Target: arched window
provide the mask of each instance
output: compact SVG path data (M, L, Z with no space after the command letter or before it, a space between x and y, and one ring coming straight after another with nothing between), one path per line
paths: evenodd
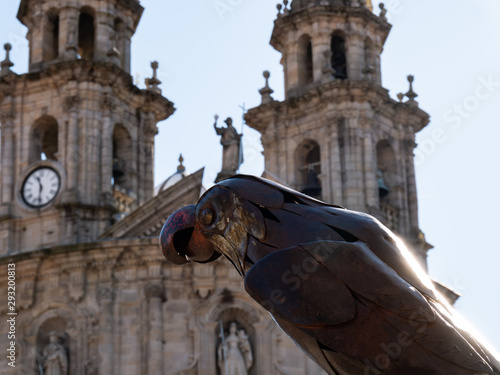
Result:
M320 146L315 140L306 140L299 145L296 151L297 177L298 187L303 193L317 198L321 198L321 184L318 177L321 173L321 163Z
M398 184L397 173L397 162L393 148L387 140L382 140L377 143L377 174L379 193L379 198L390 199L390 194L394 187Z
M95 33L94 12L89 7L84 7L81 11L79 18L78 37L78 48L79 54L82 59L94 59L95 41Z
M338 79L348 79L347 66L347 60L346 53L345 40L342 36L338 35L334 35L331 40L332 61L331 62L332 67L335 71L335 77Z
M299 85L305 85L313 82L313 56L312 43L310 37L307 35L303 35L299 40L298 46L299 72Z
M48 12L45 27L43 33L43 57L44 61L51 61L55 59L59 56L59 16L56 10L52 10Z
M57 160L58 144L58 124L55 118L48 116L43 116L35 122L31 133L30 160L31 163L41 160L51 159L52 160Z
M132 169L133 152L132 147L132 139L129 133L122 124L116 124L113 133L113 185L119 185L125 188L130 188L129 183L129 176Z

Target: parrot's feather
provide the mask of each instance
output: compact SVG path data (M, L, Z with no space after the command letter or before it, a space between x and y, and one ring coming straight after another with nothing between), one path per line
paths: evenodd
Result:
M354 299L345 284L331 277L331 273L314 258L300 247L274 252L254 265L245 278L245 288L252 297L274 315L299 326L309 326L339 324L348 322L354 318L355 314ZM324 283L324 279L328 279L328 283ZM312 278L311 272L315 272Z

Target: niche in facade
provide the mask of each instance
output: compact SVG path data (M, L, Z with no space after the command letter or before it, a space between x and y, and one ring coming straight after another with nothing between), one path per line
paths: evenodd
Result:
M299 40L298 47L299 71L299 85L305 85L313 82L313 54L311 38L307 35L303 35Z
M78 53L82 59L93 59L95 51L95 30L94 13L91 8L84 7L81 11L79 18L78 33Z
M347 66L347 62L346 51L345 40L342 36L338 35L334 35L331 40L331 44L332 58L331 65L335 72L334 76L338 79L348 79Z
M41 160L57 160L58 144L58 124L56 118L49 116L43 116L35 122L31 133L30 158L31 163Z
M39 373L52 374L67 374L70 364L69 337L66 331L67 327L67 323L63 318L57 317L49 319L42 324L38 330L36 343L37 349L35 368L42 371Z

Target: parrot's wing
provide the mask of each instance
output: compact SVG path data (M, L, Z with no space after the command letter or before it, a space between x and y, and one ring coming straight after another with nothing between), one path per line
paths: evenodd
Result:
M370 251L364 242L351 243L331 241L319 241L275 252L255 264L248 273L245 279L245 286L249 294L264 307L279 318L297 325L323 345L341 352L336 336L330 328L335 328L354 319L357 301L371 309L373 313L399 332L409 335L411 340L426 350L450 363L473 371L492 374L491 368L483 358L458 331L438 314L420 293Z
M301 247L297 247L274 252L255 264L245 276L245 287L248 293L260 304L274 315L297 325L303 326L332 325L346 323L353 319L355 315L355 303L354 298L344 283L333 277L329 271Z
M365 243L361 242L353 243L329 242L325 243L319 242L302 245L305 250L314 257L336 277L343 281L352 292L368 300L377 306L389 311L384 314L388 322L401 332L408 333L413 340L422 347L443 359L454 364L473 371L492 374L493 370L488 362L474 347L475 343L471 343L460 334L455 324L446 320L441 313L433 309L427 301L415 288L398 276L399 275L372 253ZM323 256L318 252L321 246L328 248L328 256Z
M401 277L422 293L436 300L440 298L436 294L431 281L427 275L422 271L420 273L416 271L420 266L412 261L412 256L402 243L397 243L394 235L377 220L371 216L363 213L332 207L313 207L297 204L290 204L284 203L283 210L296 214L308 219L313 220L328 226L342 236L346 242L357 242L358 240L364 242L374 254L393 269Z
M353 292L371 301L380 307L404 318L427 322L432 322L435 318L434 313L423 296L403 280L391 269L381 261L361 242L355 244L332 241L319 241L312 243L274 252L255 264L246 275L245 282L246 291L258 302L272 313L299 325L310 326L341 324L349 321L355 316L355 308Z

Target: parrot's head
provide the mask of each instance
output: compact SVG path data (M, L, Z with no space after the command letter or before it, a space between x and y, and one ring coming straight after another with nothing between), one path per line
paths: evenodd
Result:
M269 220L270 208L280 208L284 201L284 191L288 189L271 181L251 176L239 175L221 182L210 189L202 196L197 204L184 207L172 214L168 219L161 232L160 242L163 253L167 259L175 264L181 265L193 261L204 263L213 261L222 255L232 262L235 267L242 276L259 260L277 248L266 243L266 221ZM290 194L301 194L290 190Z

